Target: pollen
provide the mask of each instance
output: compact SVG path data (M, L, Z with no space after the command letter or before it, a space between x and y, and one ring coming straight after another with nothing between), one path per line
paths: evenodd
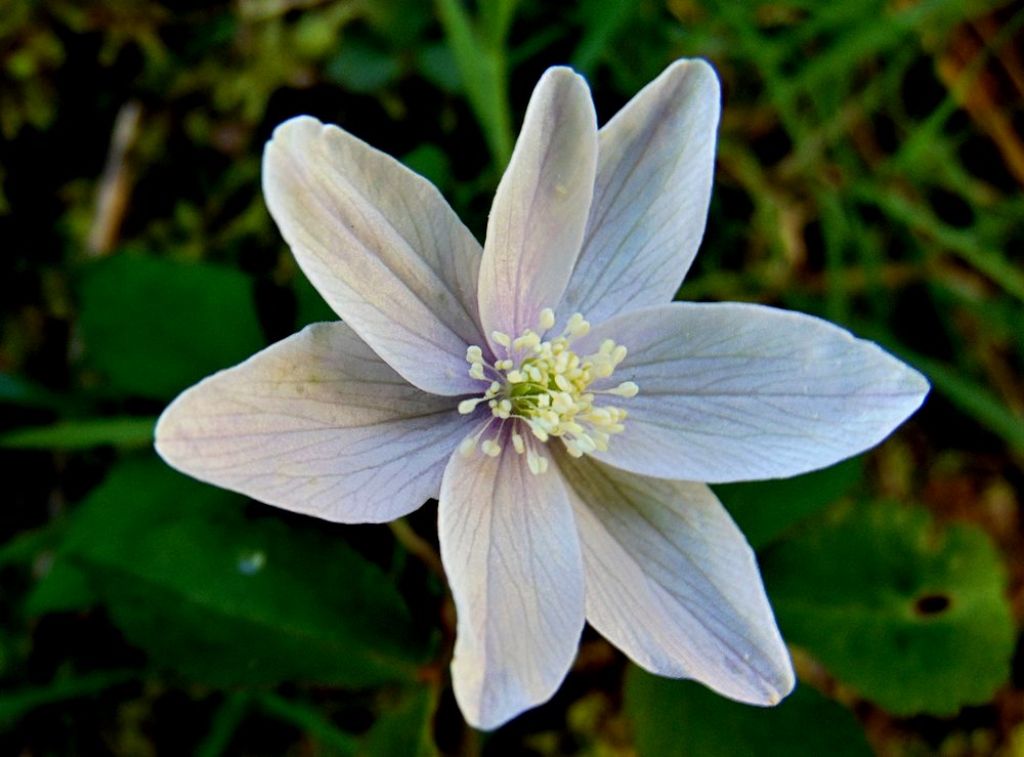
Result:
M594 389L592 383L609 379L627 354L627 348L609 339L604 340L593 354L581 355L573 350L573 341L589 333L590 325L579 312L572 315L560 335L549 339L548 334L556 322L555 314L549 307L539 313L537 332L529 328L517 336L495 331L490 337L503 350L503 356L497 356L493 364L486 361L482 347L474 345L468 348L466 354L469 376L487 385L480 395L460 402L457 411L468 416L484 404L490 413L480 427L460 445L461 454L497 457L508 443L516 454L526 454L528 469L537 476L548 469L548 459L528 445L525 437L532 436L541 444L557 438L571 456L578 457L597 451L606 451L613 435L623 431L628 411L615 405L602 403L603 397L633 398L640 389L633 381L624 381L610 388Z

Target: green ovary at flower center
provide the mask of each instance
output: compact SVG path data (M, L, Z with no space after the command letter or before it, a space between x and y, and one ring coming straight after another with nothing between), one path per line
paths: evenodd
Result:
M545 335L556 323L552 309L544 309L540 315L538 332L528 329L515 338L500 332L492 332L492 339L506 354L492 364L485 362L480 346L469 346L466 357L471 377L488 384L481 397L461 401L457 409L464 414L473 413L480 404L487 403L491 416L459 446L462 454L471 455L478 447L483 454L496 458L505 443L510 443L517 453L526 454L529 468L535 474L545 472L548 459L530 449L523 435L529 432L542 443L558 436L569 454L576 457L595 451L607 451L611 435L623 431L627 412L619 407L597 403L601 396L634 397L639 390L635 382L627 381L608 389L596 390L590 386L594 381L609 378L626 355L626 348L609 339L603 340L597 352L582 357L572 350L572 341L589 332L589 323L578 313L572 316L561 335L545 340Z

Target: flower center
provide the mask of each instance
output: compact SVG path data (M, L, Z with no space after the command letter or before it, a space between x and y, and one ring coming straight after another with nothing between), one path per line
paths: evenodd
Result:
M595 380L609 378L627 354L626 348L610 339L603 340L597 352L582 357L572 350L572 341L588 333L590 325L579 313L573 314L561 336L545 340L545 336L555 323L554 312L548 308L541 311L538 332L528 329L515 338L501 332L492 332L492 339L504 349L505 357L490 364L484 360L482 348L474 345L466 349L470 376L488 385L481 396L460 402L458 408L461 414L471 414L481 403L486 403L491 414L478 430L461 443L460 452L471 455L478 447L483 454L493 457L500 455L503 444L509 440L518 454L526 454L529 468L533 474L543 473L548 467L548 459L528 449L522 434L530 433L543 443L554 437L560 438L568 453L576 458L594 451L607 451L611 435L622 431L627 412L619 407L594 404L602 394L631 399L638 393L637 385L629 380L609 389L597 390L590 387ZM507 433L505 423L513 424Z

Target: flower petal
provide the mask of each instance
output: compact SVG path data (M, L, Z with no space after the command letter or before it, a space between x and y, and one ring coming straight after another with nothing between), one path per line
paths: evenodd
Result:
M409 382L432 394L455 395L472 391L476 384L466 375L465 354L466 344L483 344L477 317L476 291L481 248L434 187L423 178L339 128L305 116L292 119L277 128L263 155L263 184L267 205L303 271L330 306L390 365Z
M731 698L756 705L774 705L792 690L795 680L789 655L779 633L764 590L752 549L710 489L703 484L646 478L615 469L588 458L575 460L563 454L558 463L569 485L585 557L587 621L640 666L659 675L694 679Z
M536 329L540 310L557 307L579 252L594 187L597 151L596 117L586 82L568 68L550 68L537 84L527 109L524 124L509 165L500 182L489 217L480 277L479 295L482 323L487 335L496 330L515 336L527 328Z
M837 326L812 316L756 305L731 303L709 304L675 303L628 312L595 327L578 349L592 349L608 336L629 348L628 356L615 373L615 380L631 379L639 385L640 395L620 403L629 413L623 432L613 437L608 451L594 456L612 465L645 475L713 483L787 477L830 465L878 444L920 405L929 388L923 376L870 342L860 340Z
M526 455L516 455L508 444L499 457L453 455L444 475L439 506L439 529L441 554L458 613L457 637L451 669L455 696L469 724L489 730L551 697L567 673L574 658L584 621L583 571L577 534L565 486L556 471L533 476L527 468Z
M413 511L437 493L448 456L467 432L467 419L455 412L453 400L428 394L406 383L343 323L316 324L270 347L237 366L211 376L180 395L163 413L156 428L156 449L169 464L194 477L286 509L334 521L352 523L389 521Z
M692 262L703 235L711 194L717 126L720 112L720 89L715 71L703 60L677 60L642 90L600 130L596 186L582 250L565 293L563 311L580 312L595 323L626 310L670 301Z

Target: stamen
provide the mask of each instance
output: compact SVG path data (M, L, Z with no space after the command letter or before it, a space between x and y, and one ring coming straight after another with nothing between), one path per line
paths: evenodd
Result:
M460 401L458 405L458 413L465 415L471 414L480 403L488 399L486 396L482 396L482 397Z
M516 351L529 350L535 349L540 343L540 336L528 329L523 335L513 340L512 345Z
M471 378L490 382L482 395L458 402L460 414L470 415L484 402L490 411L488 419L475 434L462 442L458 448L462 454L471 454L479 447L482 454L496 458L501 452L500 431L506 421L513 424L509 436L516 454L526 454L529 470L535 474L542 474L548 467L548 458L533 451L525 438L526 431L543 444L553 437L560 438L568 454L577 457L608 449L611 436L623 431L627 410L609 405L594 406L596 398L606 396L634 398L640 390L634 381L625 381L609 389L591 389L594 380L609 378L626 357L627 349L610 339L603 339L596 352L585 356L572 350L572 341L589 333L590 325L579 312L571 315L562 334L544 341L544 337L557 321L553 309L545 308L538 315L537 330L525 329L515 338L503 332L491 332L492 341L506 349L506 356L492 365L485 362L483 348L475 345L467 348L466 357ZM483 433L496 428L498 432L480 443Z
M590 325L583 317L581 313L575 313L570 318L566 328L566 333L574 337L579 337L584 335L589 332Z

